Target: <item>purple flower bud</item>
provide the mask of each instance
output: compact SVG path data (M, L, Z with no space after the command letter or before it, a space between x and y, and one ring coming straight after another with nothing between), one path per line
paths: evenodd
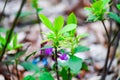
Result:
M79 80L81 77L81 75L79 74L76 76Z
M68 60L68 57L66 53L59 55L59 58L62 60Z
M53 48L48 48L46 49L45 50L45 54L47 55L51 55L53 51Z

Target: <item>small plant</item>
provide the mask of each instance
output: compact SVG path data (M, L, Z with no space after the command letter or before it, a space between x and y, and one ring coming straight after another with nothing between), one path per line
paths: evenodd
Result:
M54 50L54 54L53 52L55 59L55 69L57 77L57 80L60 80L59 76L60 76L59 72L66 71L66 74L68 74L68 77L66 78L64 77L66 76L61 74L63 80L71 80L71 73L76 74L78 74L82 67L82 63L83 63L82 59L75 56L74 54L80 52L88 51L90 49L84 46L79 45L79 40L82 38L87 36L87 34L75 35L77 25L77 21L76 16L72 13L68 16L67 21L67 23L64 27L64 20L62 16L58 16L57 19L56 17L53 23L51 23L47 17L42 14L39 15L39 16L41 20L46 26L46 27L50 29L52 31L48 34L47 35L47 39L53 42L54 43L50 46L53 46ZM60 63L58 60L59 57L61 60L65 60L65 63ZM52 52L52 48L49 48L48 52L46 53L48 53ZM62 70L59 70L59 68L61 65ZM66 51L66 49L70 49L70 51Z
M94 0L92 4L91 3L91 7L86 7L85 9L89 11L90 13L88 17L87 21L96 21L101 20L99 21L104 20L105 20L107 16L106 15L108 14L108 10L109 6L108 3L111 1L109 0Z
M114 33L112 37L112 35L113 31L112 33L112 24L111 20L110 21L110 32L108 31L104 22L104 20L106 20L111 19L115 20L117 23L118 24L120 24L120 17L115 13L111 11L109 11L110 5L112 1L110 3L110 0L93 0L93 4L92 2L91 7L86 7L85 9L89 11L90 13L87 20L88 21L94 22L95 21L101 21L103 25L106 32L107 37L108 41L108 47L107 54L104 67L103 70L101 80L105 80L107 74L111 66L113 60L116 53L117 45L119 44L114 44L116 45L112 44L115 43L113 42L117 39L119 42L118 38L119 40L119 33L120 35L119 31L120 33L120 27L118 30L115 34ZM115 49L113 53L112 58L109 64L108 63L109 56L110 52L110 49L112 45L116 46L115 47ZM120 9L120 5L118 3L117 5L117 9ZM116 43L118 43L117 41Z
M8 44L7 49L8 50L14 50L19 48L22 47L22 44L18 44L17 41L18 43L17 38L17 34L12 34L10 43ZM0 37L0 52L2 50L5 45L8 35L9 31L8 32L7 30L6 35L4 38L1 34Z

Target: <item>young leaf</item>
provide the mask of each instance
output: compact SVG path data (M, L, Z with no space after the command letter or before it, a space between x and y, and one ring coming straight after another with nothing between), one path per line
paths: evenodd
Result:
M52 24L48 18L44 15L43 14L39 14L39 16L41 20L43 23L44 25L45 23L46 27L48 27L51 31L55 32L55 30Z
M40 68L39 67L35 65L30 62L24 62L19 65L21 65L26 69L32 71L39 72L40 70Z
M20 18L26 18L28 16L32 15L34 13L30 11L23 11L22 13L21 11Z
M120 23L120 18L116 13L112 12L110 12L109 15L109 17L119 23Z
M82 64L82 69L86 70L87 71L88 71L88 67L86 63L84 61Z
M68 16L67 20L67 24L77 24L77 20L75 15L76 14L72 13Z
M67 25L63 28L62 29L60 32L61 33L65 33L72 30L76 29L77 25L75 24L69 24Z
M54 26L57 32L59 32L62 27L63 27L64 23L64 18L61 16L57 16L59 17L55 18L54 22Z
M120 4L117 4L117 7L120 11Z
M23 78L25 79L22 80L36 80L33 76L29 75Z
M54 80L54 79L49 72L42 72L39 77L39 80Z
M111 0L102 0L103 2L103 6L107 5L110 1Z
M0 35L0 43L3 45L5 45L6 41L6 39Z
M18 59L25 54L26 51L22 51L17 53L13 56L12 57L8 57L8 59L9 61Z
M44 9L42 8L37 8L37 11L38 13Z
M79 46L81 45L77 46L74 50L74 53L83 52L91 50L89 48L85 46Z
M17 49L23 46L22 44L17 44L17 46L13 48L16 49Z
M36 54L37 51L35 51L33 52L25 58L25 61L27 61L31 56Z
M43 50L49 48L53 48L53 46L45 46L43 47L39 50Z
M0 32L6 32L7 30L7 29L0 27Z
M80 40L82 38L84 38L88 36L90 34L85 33L83 34L81 34L77 36L77 39Z
M38 0L32 0L32 7L36 9L38 8Z
M14 35L13 40L13 47L15 48L17 45L17 35L18 34Z
M72 72L76 74L80 72L80 70L82 67L82 59L79 58L75 56L71 56L68 62L69 64L69 68L70 68Z

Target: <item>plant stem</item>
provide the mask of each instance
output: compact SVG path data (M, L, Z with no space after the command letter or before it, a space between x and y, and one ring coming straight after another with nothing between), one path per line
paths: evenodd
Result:
M57 80L60 80L59 77L58 65L57 54L57 47L55 47L55 68L56 72Z
M11 39L11 36L13 32L18 19L21 13L23 7L26 1L27 0L22 0L22 2L19 10L15 18L12 26L8 35L8 37L4 47L3 46L3 50L0 56L0 61L2 61L2 59L5 53L7 46L9 43Z
M20 80L18 68L17 69L18 60L15 60L15 64L16 72L18 80Z
M0 15L0 22L1 22L4 11L7 4L8 0L6 0L2 11Z
M108 66L108 72L110 68L115 57L117 49L119 44L120 36L120 31L117 32L119 32L117 38L116 42L117 41L115 44L114 50L113 53L112 58Z
M10 76L11 76L11 74L10 70L8 66L8 64L6 64L7 70ZM9 79L11 80L11 78Z
M68 80L70 80L70 76L71 76L70 72L70 68L68 68Z
M41 26L40 26L40 22L41 22L38 15L38 11L36 9L36 14L38 23L40 27L40 34L42 40L44 40L43 36L41 32L43 32Z
M111 48L110 37L105 24L104 21L101 21L103 25L106 32L106 33L108 40L108 47L107 54L104 66L102 75L101 80L105 80L107 73L108 60L109 59L110 49Z
M105 30L108 40L109 43L110 41L110 37L105 24L104 21L101 21Z
M105 80L105 78L107 74L106 71L107 73L107 68L109 56L111 45L110 43L108 46L107 54L104 67L103 70L103 72L101 80Z

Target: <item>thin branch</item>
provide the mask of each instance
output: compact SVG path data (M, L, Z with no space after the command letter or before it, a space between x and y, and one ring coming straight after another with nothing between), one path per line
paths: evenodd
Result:
M112 44L115 40L117 36L119 33L119 32L118 30L115 34L115 35L112 40L111 43Z
M0 56L0 61L2 61L2 59L5 53L7 46L9 43L11 39L11 36L15 27L15 26L20 15L23 7L26 1L27 0L22 0L22 2L19 10L17 14L15 19L14 20L13 24L8 35L8 37L6 43Z
M101 80L105 80L107 74L107 70L108 62L110 51L111 45L110 41L110 37L105 24L104 25L104 21L101 21L103 25L106 32L106 33L108 40L108 47L107 54L104 66L102 75Z
M107 68L109 56L110 52L111 44L109 44L108 47L107 54L104 67L103 70L102 76L101 80L105 80L105 78L107 74L106 71L107 73Z
M10 76L11 76L11 74L8 64L6 64L7 70ZM11 78L9 79L11 80Z
M105 21L101 21L105 30L108 40L109 43L110 41L110 37L108 31L104 22Z
M8 0L6 0L2 11L0 15L0 22L1 22L3 14L5 10L5 8L7 4Z
M119 44L120 36L120 31L117 32L119 32L117 38L116 42L117 41L115 44L115 46L111 60L108 66L108 72L110 68L115 57L117 49Z

